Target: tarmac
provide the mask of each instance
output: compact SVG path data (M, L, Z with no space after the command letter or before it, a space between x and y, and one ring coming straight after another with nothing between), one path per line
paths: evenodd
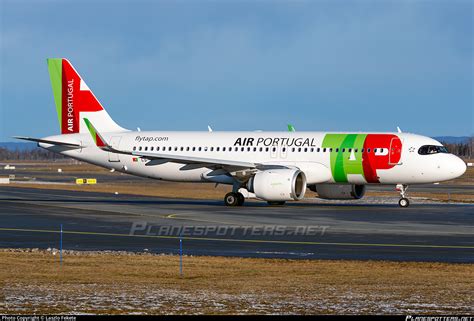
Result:
M474 263L474 204L455 204L413 201L409 208L399 208L395 199L386 201L370 198L355 202L321 201L316 199L303 202L294 202L282 207L269 207L265 202L247 201L243 207L225 207L222 201L175 199L130 195L122 195L0 186L0 248L60 248L61 230L62 225L62 248L70 250L105 250L179 254L180 239L183 253L187 255L206 255L274 258L311 259L421 261Z

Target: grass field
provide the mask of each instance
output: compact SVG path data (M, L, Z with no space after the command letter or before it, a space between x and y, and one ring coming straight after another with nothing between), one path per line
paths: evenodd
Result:
M225 314L230 313L297 313L310 314L314 313L411 314L474 314L474 264L414 263L343 261L291 260L211 257L184 257L184 277L179 277L179 262L176 256L141 254L87 253L74 252L65 254L63 266L58 265L59 256L47 251L0 250L0 282L2 288L0 300L0 313L146 313L150 314L191 313Z

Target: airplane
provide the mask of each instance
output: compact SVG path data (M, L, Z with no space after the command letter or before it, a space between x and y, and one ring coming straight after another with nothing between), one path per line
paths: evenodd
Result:
M52 58L47 61L61 134L38 139L29 137L18 136L14 138L37 142L44 149L115 171L158 180L223 184L232 185L232 190L224 196L224 203L228 206L242 206L247 197L261 199L271 205L283 205L288 201L302 200L307 189L317 192L319 198L330 199L359 199L363 197L368 184L394 185L400 194L399 207L409 207L409 202L406 191L410 184L433 183L454 179L464 174L467 167L463 160L452 154L439 142L429 137L403 132L297 132L293 131L271 132L226 132L132 131L121 127L112 119L82 78L66 58Z

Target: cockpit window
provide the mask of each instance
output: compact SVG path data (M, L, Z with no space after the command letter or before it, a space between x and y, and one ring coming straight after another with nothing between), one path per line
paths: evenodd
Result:
M424 145L419 148L418 153L421 155L425 155L441 153L449 153L446 147L442 146L430 145Z

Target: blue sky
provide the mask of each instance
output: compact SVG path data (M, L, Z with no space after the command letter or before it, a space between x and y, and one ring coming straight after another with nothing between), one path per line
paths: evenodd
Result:
M288 122L294 124L297 130L362 131L394 131L397 125L406 131L429 135L473 135L473 113L473 5L472 1L242 1L48 1L0 0L1 23L0 102L0 141L9 141L12 135L45 136L59 132L46 63L46 57L68 57L114 119L124 127L146 130L206 130L209 123L216 130L285 130Z

